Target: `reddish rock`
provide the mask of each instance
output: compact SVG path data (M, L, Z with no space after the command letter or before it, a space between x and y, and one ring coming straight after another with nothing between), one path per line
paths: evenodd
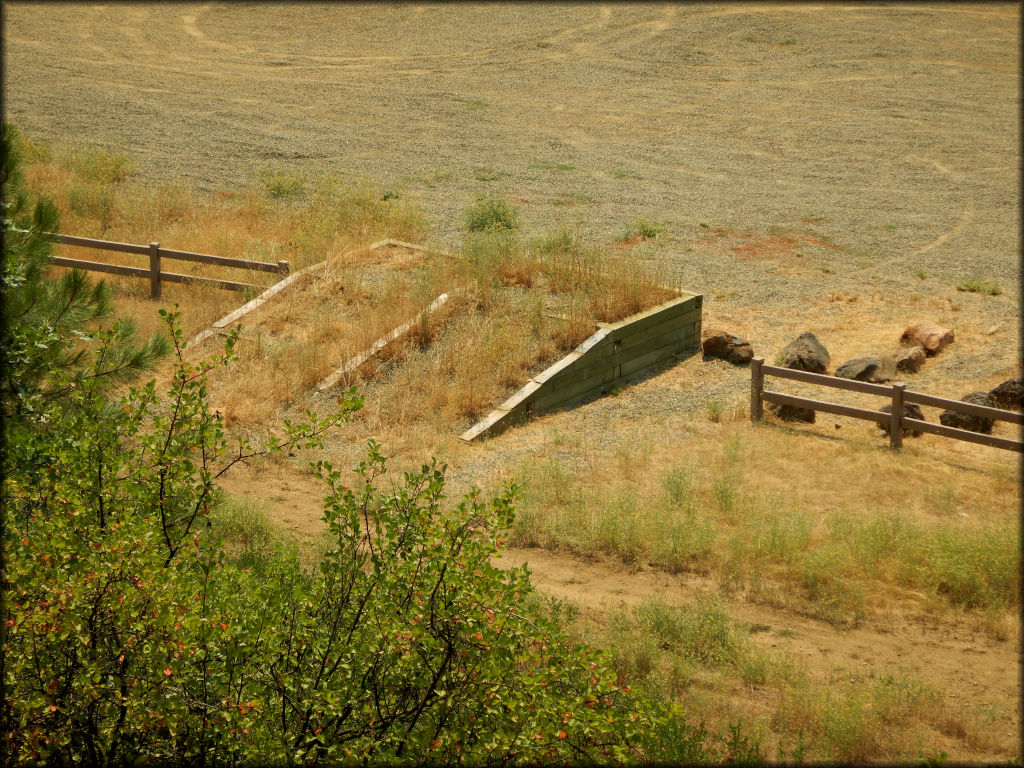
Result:
M934 356L943 349L954 342L954 334L952 330L936 325L925 324L908 327L900 337L900 346L921 346L927 356Z

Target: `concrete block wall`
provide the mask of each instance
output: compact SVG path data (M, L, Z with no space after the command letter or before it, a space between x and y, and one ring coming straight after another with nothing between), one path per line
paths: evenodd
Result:
M599 324L598 330L572 352L535 377L488 416L460 437L467 442L496 432L531 415L572 405L610 391L675 355L700 349L702 295L687 294L612 324Z

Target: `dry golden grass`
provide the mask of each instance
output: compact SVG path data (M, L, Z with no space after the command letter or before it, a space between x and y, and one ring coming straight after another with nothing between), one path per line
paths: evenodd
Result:
M263 428L280 420L280 410L302 398L342 363L414 317L443 291L453 296L441 312L421 318L414 329L339 384L367 387L367 417L390 431L421 421L454 423L477 419L546 365L590 336L598 322L613 322L674 296L658 276L620 257L613 258L564 229L527 245L511 230L470 233L461 253L448 257L390 247L371 252L366 246L374 239L422 240L426 232L423 215L393 191L384 192L364 182L346 186L328 178L311 180L281 172L264 174L260 185L201 198L180 187L145 188L130 181L131 159L112 150L64 147L52 152L35 145L27 175L30 187L51 196L62 210L64 232L136 243L156 241L170 248L262 261L289 260L293 272L318 263L283 295L243 319L234 368L211 375L210 394L230 426ZM160 330L156 308L178 309L187 339L248 298L207 286L166 285L160 302L149 301L147 281L114 277L120 313L135 317L144 333ZM63 248L78 258L139 266L140 256ZM164 268L202 276L227 276L228 270L170 261ZM267 287L278 277L249 272L239 279Z

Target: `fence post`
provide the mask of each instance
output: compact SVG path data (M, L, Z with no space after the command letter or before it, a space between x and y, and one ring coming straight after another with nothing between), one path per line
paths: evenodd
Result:
M764 360L763 358L753 358L751 362L751 421L761 421L763 416L761 394L763 386L763 376L762 367Z
M892 395L892 409L890 425L890 447L895 450L901 450L903 433L902 423L903 415L903 396L906 385L901 383L893 384Z
M159 242L151 242L149 245L150 269L151 291L151 299L159 299L161 296L160 263Z
M290 268L288 260L278 260L278 274L285 275L289 274L289 270Z

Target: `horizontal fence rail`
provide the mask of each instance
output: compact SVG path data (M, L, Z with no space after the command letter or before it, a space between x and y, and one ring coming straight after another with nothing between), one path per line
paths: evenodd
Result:
M774 366L764 365L764 358L753 358L751 369L751 420L756 421L763 419L763 402L792 406L870 421L889 427L890 445L895 449L901 449L904 429L937 435L1008 450L1024 452L1024 442L928 422L903 416L903 404L908 403L935 407L1020 425L1024 424L1024 414L906 390L902 383L886 386ZM765 390L763 379L768 376L889 398L892 412L887 413Z
M238 291L260 287L249 283L209 278L161 271L161 259L176 260L286 275L289 271L289 262L281 259L275 263L248 260L163 248L156 242L145 245L139 245L59 234L50 234L54 241L65 245L149 256L149 268L131 267L55 256L50 263L57 266L136 277L149 278L151 285L151 299L161 298L161 282L180 283L207 283L222 289Z

